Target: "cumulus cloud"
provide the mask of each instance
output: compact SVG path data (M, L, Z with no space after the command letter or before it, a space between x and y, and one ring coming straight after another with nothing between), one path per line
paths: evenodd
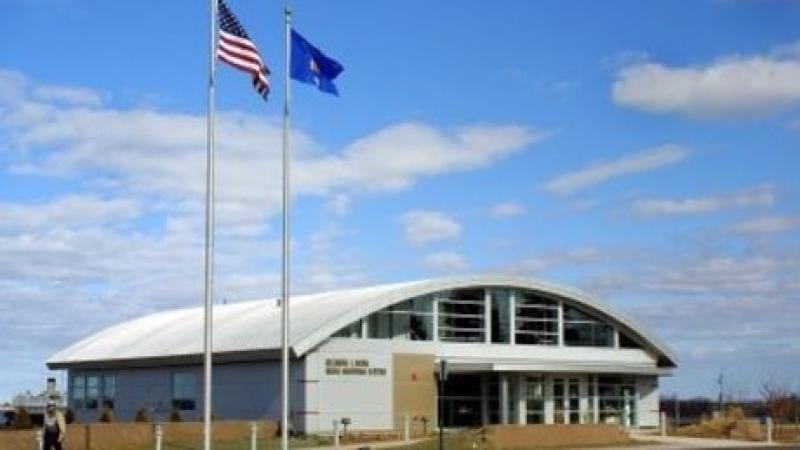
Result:
M462 225L448 214L442 212L436 211L417 210L406 213L403 218L405 239L409 243L416 246L447 240L454 240L460 237L462 230Z
M800 216L769 216L742 221L737 223L732 226L732 230L742 233L751 234L776 234L796 229L800 229Z
M676 67L654 62L635 63L620 70L612 87L612 99L619 105L652 113L671 113L696 118L714 119L761 115L800 104L800 58L789 53L774 53L744 57L727 57L705 65Z
M526 210L525 206L517 202L509 201L505 202L500 202L493 205L490 209L489 213L491 217L499 219L517 217L525 214Z
M12 169L19 174L70 177L98 174L85 181L89 183L111 182L127 195L144 196L187 213L196 213L203 208L204 174L205 120L203 116L144 109L122 110L105 107L91 108L41 101L42 90L53 97L53 88L38 86L18 72L3 71L0 75L3 82L13 88L0 92L0 125L6 132L4 138L16 152ZM453 172L481 168L521 151L542 138L542 134L518 125L475 125L446 130L422 123L398 123L353 141L337 152L329 151L300 130L294 132L293 194L325 197L330 212L345 213L353 196L403 190L412 186L420 179ZM217 209L221 227L240 227L243 232L252 232L280 207L280 166L281 130L277 121L240 113L218 112L217 117Z
M444 273L462 272L468 268L468 263L462 255L452 252L434 252L423 257L422 262L423 266L435 272Z
M66 180L69 187L53 195L24 200L6 196L0 206L0 310L14 310L14 314L0 314L0 327L7 336L25 336L26 353L34 355L28 367L39 367L50 352L103 326L155 310L202 304L205 148L205 116L152 109L119 109L108 106L105 95L89 89L38 84L19 72L0 69L0 140L3 144L3 170L22 178L34 175L45 182ZM468 125L447 130L427 123L394 123L335 149L329 149L301 130L294 130L294 197L317 197L331 214L344 214L359 197L406 190L422 179L460 171L480 169L522 151L541 139L542 134L522 125ZM217 185L216 298L232 300L270 296L277 291L280 247L269 224L280 205L280 163L281 131L278 119L228 111L217 112ZM362 266L338 249L338 233L294 237L306 257L296 259L297 291L363 284L369 277ZM421 240L447 238L449 232L429 229Z
M615 160L597 163L586 168L564 174L550 180L543 185L543 189L551 194L562 195L572 194L587 188L622 176L635 174L654 170L659 168L676 164L685 160L689 155L688 149L678 145L671 144L649 149L633 154L624 156Z
M776 200L776 195L772 186L761 186L726 195L709 196L679 199L644 199L634 202L633 210L638 216L648 217L668 215L684 215L709 213L727 210L772 206Z

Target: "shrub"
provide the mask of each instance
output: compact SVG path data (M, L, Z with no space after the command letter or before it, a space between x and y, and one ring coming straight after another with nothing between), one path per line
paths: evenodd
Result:
M18 429L29 429L33 428L33 424L30 416L26 409L20 407L16 412L13 424L13 428Z
M175 409L173 409L170 413L169 417L169 421L172 422L182 422L183 420L182 416L179 410Z
M98 419L98 422L103 423L112 423L113 421L113 412L109 409L104 409L101 413Z
M149 417L146 409L144 408L140 408L136 413L135 415L134 422L141 423L146 423L150 422L150 418Z

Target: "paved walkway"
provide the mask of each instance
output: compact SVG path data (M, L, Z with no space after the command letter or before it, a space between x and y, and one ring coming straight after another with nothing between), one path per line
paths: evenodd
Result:
M645 434L631 433L630 437L638 440L656 443L652 446L644 446L628 447L628 450L634 449L659 449L663 450L670 449L712 449L763 448L767 447L786 448L793 448L778 444L769 444L765 442L742 441L737 440L686 437L651 435Z

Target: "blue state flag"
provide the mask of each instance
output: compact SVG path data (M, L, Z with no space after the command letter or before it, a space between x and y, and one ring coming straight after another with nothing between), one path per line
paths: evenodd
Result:
M333 81L344 69L342 65L333 59L325 55L317 48L311 44L297 32L293 28L291 31L291 77L299 81L315 85L322 91L338 96L338 91Z

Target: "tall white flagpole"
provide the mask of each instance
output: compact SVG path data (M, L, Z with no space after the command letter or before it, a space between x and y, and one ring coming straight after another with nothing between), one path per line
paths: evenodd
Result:
M281 432L281 450L288 450L289 422L289 329L290 263L290 166L291 159L290 144L290 136L289 109L291 94L290 90L291 50L291 11L287 5L284 12L285 24L285 92L283 127L283 187L282 198L283 228L282 249L283 253L282 264L282 286L281 290L282 324L282 399Z
M214 162L214 132L215 86L217 30L217 0L210 0L209 61L209 78L207 124L206 199L205 242L205 269L204 292L205 296L204 311L204 371L203 446L204 450L210 450L212 434L211 425L212 397L212 364L213 290L214 260L214 185L215 181Z

